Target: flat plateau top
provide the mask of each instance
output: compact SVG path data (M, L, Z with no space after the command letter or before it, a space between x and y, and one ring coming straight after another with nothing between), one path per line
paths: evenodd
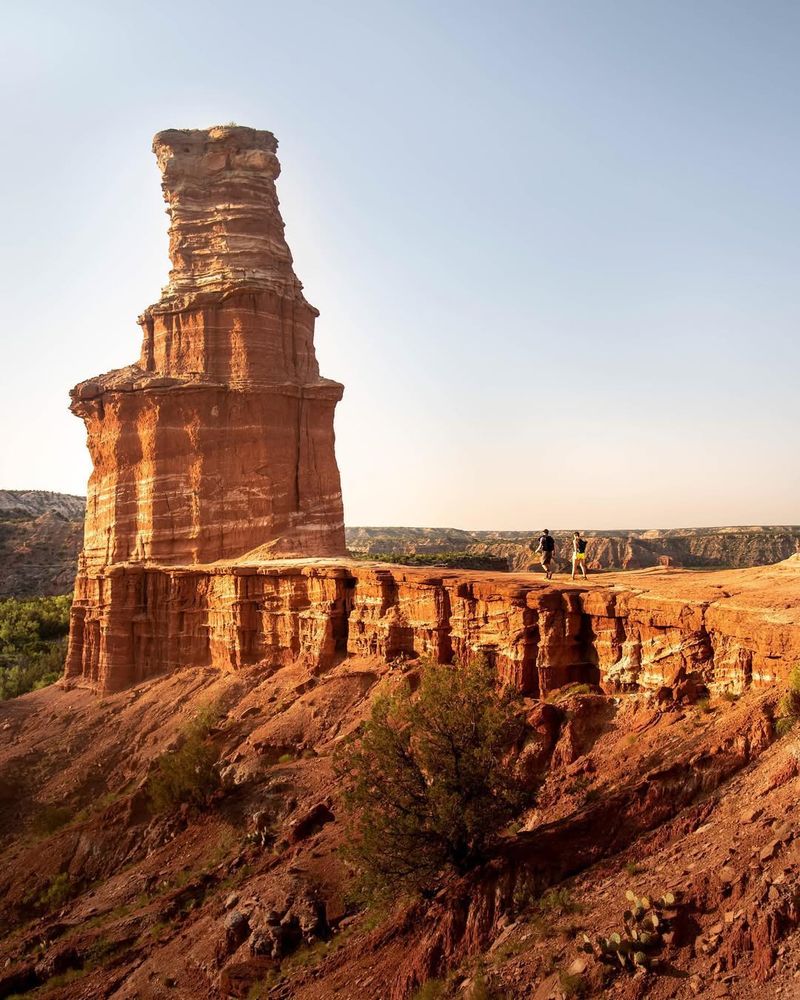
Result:
M777 624L800 624L800 558L800 553L778 564L734 570L693 570L673 568L651 568L631 571L590 573L587 580L577 577L573 582L567 573L556 574L551 581L546 581L542 573L513 573L410 566L344 558L271 559L247 558L200 565L166 566L155 564L117 564L111 572L156 571L179 574L250 575L368 576L386 573L398 581L419 584L462 583L480 591L483 599L491 599L492 592L501 597L520 591L563 591L629 594L649 600L697 605L710 605L761 613Z

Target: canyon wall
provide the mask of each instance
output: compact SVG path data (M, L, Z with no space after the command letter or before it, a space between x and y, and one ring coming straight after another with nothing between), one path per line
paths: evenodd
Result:
M108 572L78 579L66 679L111 692L187 666L235 670L258 662L274 669L300 658L322 672L346 657L377 657L384 661L424 655L442 663L484 653L505 680L531 695L542 695L569 682L597 682L609 691L670 689L678 694L686 683L736 693L786 677L800 657L800 561L794 559L777 567L713 574L655 573L629 574L625 582L553 585L536 578L465 572L440 575L419 569L331 562L282 562L197 568L114 567Z
M274 183L280 171L273 134L239 126L206 130L171 130L157 134L154 144L170 219L171 275L159 301L139 318L144 334L139 363L80 383L72 392L72 411L84 419L93 466L87 501L84 544L78 571L83 576L115 563L196 564L241 557L255 549L277 556L339 555L345 551L340 478L334 454L333 414L343 386L320 376L312 341L317 311L305 300L285 238Z

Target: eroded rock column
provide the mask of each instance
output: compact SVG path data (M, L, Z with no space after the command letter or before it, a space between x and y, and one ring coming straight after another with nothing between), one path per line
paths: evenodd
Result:
M312 339L317 311L305 300L285 238L274 183L280 171L273 134L239 126L203 130L161 132L153 140L170 221L171 277L159 300L139 318L144 334L140 362L77 385L71 409L85 420L94 469L90 480L82 568L86 571L121 562L191 565L247 556L327 556L345 553L340 479L334 452L333 415L343 386L320 376Z

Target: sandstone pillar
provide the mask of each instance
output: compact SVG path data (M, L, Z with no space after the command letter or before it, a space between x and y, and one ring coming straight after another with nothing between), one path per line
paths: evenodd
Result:
M80 384L72 391L72 410L85 420L94 468L89 485L82 567L89 570L117 563L195 564L243 557L255 550L263 557L342 555L345 551L341 491L334 451L333 414L343 386L320 376L312 341L317 311L305 300L285 238L274 183L280 171L273 134L239 126L204 130L171 130L157 134L154 144L170 219L171 275L159 301L139 318L144 334L140 362Z

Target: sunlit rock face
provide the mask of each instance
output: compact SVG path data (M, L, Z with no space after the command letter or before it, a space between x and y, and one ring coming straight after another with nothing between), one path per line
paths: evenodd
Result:
M340 479L334 451L333 413L343 386L320 376L313 341L316 310L305 300L285 237L274 183L280 171L273 134L234 126L200 130L169 130L158 134L153 143L169 213L171 272L160 299L140 316L143 338L140 362L79 384L72 392L72 410L85 421L94 470L89 483L84 546L79 573L93 573L117 563L192 565L245 557L332 556L345 552Z

